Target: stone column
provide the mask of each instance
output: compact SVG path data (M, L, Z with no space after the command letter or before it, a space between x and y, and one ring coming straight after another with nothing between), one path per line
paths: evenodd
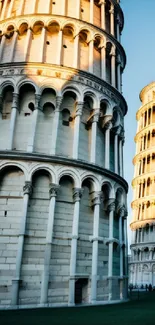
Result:
M104 0L102 1L100 1L101 9L101 28L105 30L106 26L105 27L106 16L105 9L106 1Z
M79 34L77 34L74 38L74 50L73 63L73 67L76 69L80 68L79 67Z
M61 65L62 59L62 48L63 34L61 29L59 32L57 44L57 52L56 59L57 57L56 63L57 65Z
M16 305L18 304L19 286L20 278L21 274L21 270L23 253L24 244L24 240L26 229L26 222L27 214L29 199L32 193L32 187L30 182L25 182L25 186L23 188L23 195L24 193L23 202L23 215L21 221L20 230L19 234L18 245L16 261L15 277L12 281L12 292L11 305Z
M59 122L60 114L60 110L63 98L62 96L57 96L56 99L56 105L54 117L53 123L52 140L52 146L50 154L53 155L57 154L56 153L56 148L58 132Z
M75 203L74 208L73 224L72 229L72 234L71 251L70 268L70 272L69 291L69 305L74 305L75 303L75 279L76 269L77 251L78 232L79 226L79 217L80 205L80 201L82 196L83 190L81 189L75 188L73 194L73 198Z
M114 145L115 160L115 173L119 174L118 173L118 168L119 164L118 159L118 136L120 132L120 128L118 127L116 130L115 134Z
M24 61L28 61L28 56L30 52L30 45L32 34L32 32L30 28L27 30L27 34L24 48Z
M101 78L104 80L106 80L106 48L107 47L103 46L101 48Z
M20 0L19 12L17 13L20 15L24 14L23 13L25 0Z
M31 9L32 7L32 14L35 14L36 12L36 8L37 10L36 5L37 0L31 0L32 2Z
M0 0L0 14L1 16L2 8L3 2L2 4L3 0Z
M120 93L121 91L121 62L120 55L118 55L117 58L117 88Z
M13 99L11 112L10 127L10 135L9 148L7 149L11 150L13 149L13 145L14 135L16 120L19 102L19 94L15 93L13 93Z
M0 62L2 60L5 43L5 39L6 40L5 36L3 35L1 39L0 52Z
M128 242L127 227L127 211L125 211L124 220L124 227L123 232L124 230L124 245L125 243L124 250L124 257L125 261L124 266L125 284L125 298L127 298L128 294Z
M114 36L115 36L114 23L114 6L115 5L111 4L111 8L109 12L110 12L110 33Z
M80 6L81 2L80 0L76 0L76 18L78 19L82 18L80 16L80 8L81 10Z
M48 303L48 290L49 284L50 266L51 252L53 236L54 220L55 206L57 193L59 186L55 184L51 184L50 189L50 197L49 212L47 229L46 240L45 253L44 262L44 266L42 278L41 291L41 297L40 302L41 304L45 304Z
M46 29L44 26L42 29L41 38L41 42L40 57L40 62L43 63L44 63L44 58L45 48L46 34Z
M9 62L13 62L14 60L15 51L17 39L18 37L18 33L19 32L15 31L12 39L12 45L10 53L10 57Z
M112 123L110 122L108 123L107 123L105 127L106 127L105 136L105 167L106 169L110 169L110 131L112 127Z
M119 156L120 170L120 176L123 177L124 176L123 167L123 151L124 137L123 132L119 141Z
M97 131L99 116L99 112L100 111L96 110L92 119L92 125L91 140L91 152L90 159L91 163L96 163L96 153L97 137Z
M109 241L108 239L109 247L109 252L108 265L108 269L109 287L109 300L112 300L112 295L113 281L112 276L113 278L113 239L114 219L114 212L116 207L115 204L115 199L111 200L109 201L111 201L109 205L107 210L109 211Z
M92 204L94 207L94 217L93 234L92 243L93 241L92 256L92 269L91 288L91 302L92 304L96 302L97 296L97 282L98 264L98 246L99 236L100 210L101 198L102 192L95 192L94 195L94 199L92 200Z
M90 23L93 24L94 18L94 0L90 0Z
M121 41L120 36L120 19L118 15L117 16L117 34L116 38L117 36L117 41L120 42Z
M116 65L116 61L115 48L113 47L110 54L111 56L111 83L114 88L116 85L116 71L115 69Z
M73 148L73 157L74 159L78 159L79 140L80 124L82 112L83 106L84 103L82 102L78 102L77 104L75 117L74 126L74 131Z
M123 220L124 212L124 208L122 208L124 207L120 208L119 213L119 237L120 253L120 298L122 301L123 297L123 278L124 274L123 265Z
M5 15L8 2L9 1L5 0L3 6L1 13L1 20L4 20L5 19Z
M89 43L89 73L93 73L93 69L94 57L94 40L90 40Z
M40 107L40 97L42 96L35 94L35 108L32 115L32 133L31 133L27 149L27 152L33 152L34 149L35 139L37 127L38 116Z
M15 0L11 0L8 12L7 17L8 18L10 18L12 13L13 8Z

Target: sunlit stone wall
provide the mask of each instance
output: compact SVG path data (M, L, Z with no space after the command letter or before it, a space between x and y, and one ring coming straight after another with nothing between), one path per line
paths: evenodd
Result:
M0 257L0 300L2 308L6 307L72 305L80 303L92 303L126 300L127 291L127 252L126 203L127 185L123 177L124 117L127 112L127 106L121 92L122 84L122 75L126 62L125 53L120 41L124 20L123 14L118 1L72 0L63 0L49 1L37 0L25 1L5 0L0 2L0 120L0 205L1 234Z

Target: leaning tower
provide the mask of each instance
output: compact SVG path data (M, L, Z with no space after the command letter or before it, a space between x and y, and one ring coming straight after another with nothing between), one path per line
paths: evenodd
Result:
M155 287L155 154L154 152L155 140L155 81L145 87L140 94L140 98L142 105L136 114L138 124L136 138L135 136L136 148L136 154L133 161L135 170L134 178L132 183L134 194L134 199L132 203L133 215L131 226L132 233L131 254L131 259L129 267L130 271L130 282L134 285L143 286L151 284Z
M68 305L125 300L127 292L127 249L126 204L127 184L123 178L124 117L127 111L127 105L121 93L121 76L126 63L125 53L119 41L124 22L123 13L117 0L106 1L90 0L55 0L5 0L0 2L0 35L1 39L0 50L0 106L1 110L0 123L0 225L1 229L0 264L0 302L2 307L9 306L20 307Z

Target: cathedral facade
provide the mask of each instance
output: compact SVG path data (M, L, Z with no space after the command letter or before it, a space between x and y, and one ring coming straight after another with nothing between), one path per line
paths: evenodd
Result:
M135 171L134 178L132 183L134 194L134 198L132 203L133 215L131 226L132 233L131 256L129 266L129 271L130 277L129 282L135 286L144 287L150 284L155 287L155 241L154 237L155 229L155 195L154 197L155 189L155 156L154 152L155 138L155 81L145 87L140 94L140 99L142 104L137 113L137 133L135 137L136 147L136 154L133 160Z
M127 209L126 198L128 187L123 175L124 117L127 112L127 105L122 95L122 75L126 62L125 52L121 44L121 34L124 22L123 14L118 0L103 1L95 0L58 0L54 2L50 0L2 0L0 4L0 126L0 256L0 308L13 308L62 305L71 306L78 304L92 304L125 300L127 296Z

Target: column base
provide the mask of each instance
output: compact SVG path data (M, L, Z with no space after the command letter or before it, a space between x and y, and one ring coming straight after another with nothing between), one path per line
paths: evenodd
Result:
M20 279L13 279L12 282L12 292L11 305L14 306L18 305L19 289L19 285L21 281Z

